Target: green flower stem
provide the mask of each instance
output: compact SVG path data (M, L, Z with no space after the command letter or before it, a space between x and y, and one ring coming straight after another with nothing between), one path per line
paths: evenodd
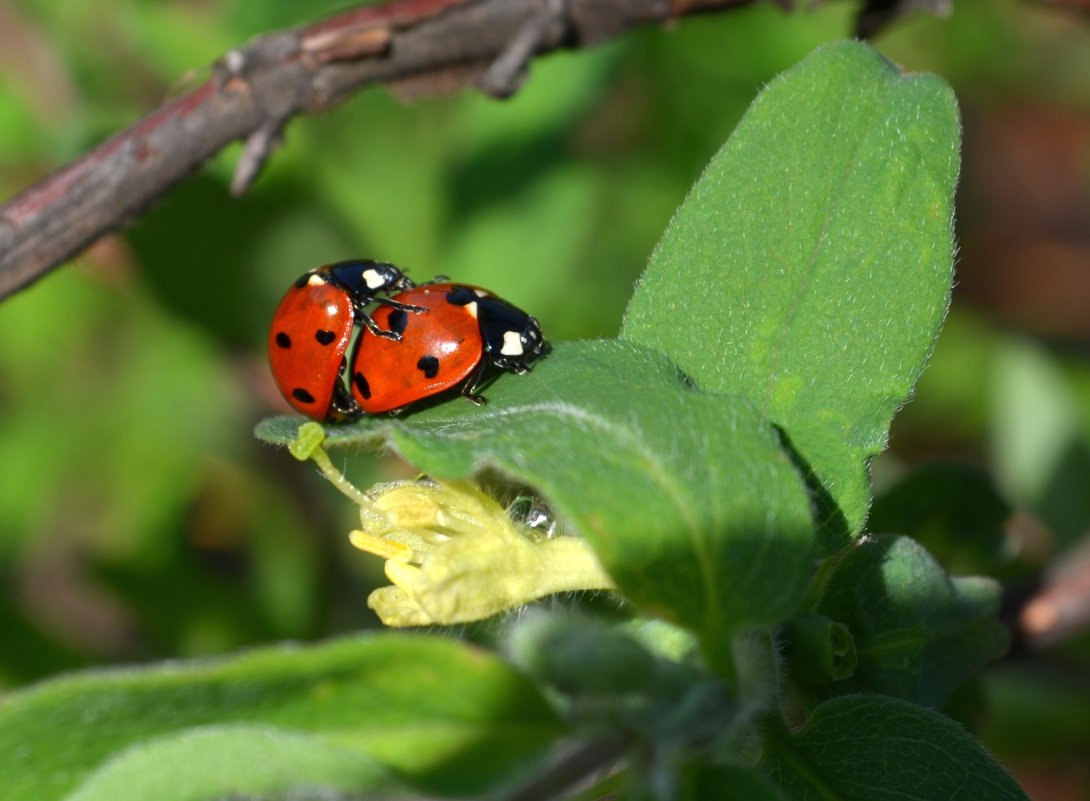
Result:
M374 525L380 523L382 516L375 511L373 502L366 494L348 480L341 471L334 466L322 444L326 437L324 428L318 423L311 422L301 425L296 437L289 445L289 452L300 461L312 461L329 482L359 507L361 518L365 524ZM384 556L388 554L378 554Z
M332 463L326 451L319 447L310 457L326 479L362 509L369 508L372 504L365 494L345 477Z
M372 503L363 492L349 481L332 463L322 444L325 438L325 431L320 424L311 422L301 425L296 437L289 445L289 452L300 461L312 460L327 480L362 509L370 507Z

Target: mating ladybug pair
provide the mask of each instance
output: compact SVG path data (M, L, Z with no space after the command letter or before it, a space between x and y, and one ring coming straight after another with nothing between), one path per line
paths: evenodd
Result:
M547 349L537 319L481 288L438 280L417 286L394 265L367 260L352 260L323 266L301 276L283 298L273 317L268 340L269 361L277 386L294 409L318 421L338 421L395 410L460 385L462 394L477 405L486 401L476 392L490 366L521 374ZM355 327L360 329L350 357L346 357Z

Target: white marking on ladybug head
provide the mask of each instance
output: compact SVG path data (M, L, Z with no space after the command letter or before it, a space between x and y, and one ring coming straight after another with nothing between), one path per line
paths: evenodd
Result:
M520 333L516 331L510 330L503 333L503 344L500 350L501 355L508 356L520 356L524 354L524 350Z
M380 272L374 269L368 269L362 272L362 277L367 287L372 290L380 289L386 285L386 279Z
M479 297L488 297L490 293L482 289L474 289L475 294Z
M233 75L237 76L241 74L246 64L246 57L240 50L231 50L223 57L223 62L227 70Z
M476 320L478 316L478 305L476 300L465 305L464 307L469 314Z
M314 273L308 278L307 283L308 286L315 287L320 286L326 283L325 279L321 275Z

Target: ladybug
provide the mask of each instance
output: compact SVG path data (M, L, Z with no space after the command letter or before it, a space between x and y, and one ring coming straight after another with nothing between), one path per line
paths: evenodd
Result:
M401 292L413 288L413 282L395 265L367 260L351 260L323 266L302 275L286 293L273 316L268 339L268 354L273 377L281 392L294 409L316 420L345 419L355 414L355 408L341 380L347 352L355 324L362 325L374 337L390 340L400 340L399 332L380 328L364 307L377 302L405 314L422 312L423 308L405 304L379 294Z
M396 306L384 306L374 312L375 321L389 331L400 334L400 341L374 334L371 329L360 332L351 361L350 386L353 400L362 412L370 414L392 411L460 385L462 395L479 406L487 401L476 392L489 367L524 374L530 370L530 364L548 350L537 319L482 288L445 282L423 284L393 296L403 306L424 308L425 314L411 314Z

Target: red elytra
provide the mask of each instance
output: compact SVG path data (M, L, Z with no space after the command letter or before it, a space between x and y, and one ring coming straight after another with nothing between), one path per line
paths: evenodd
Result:
M377 337L364 328L360 333L352 359L350 383L352 396L363 412L373 414L390 411L448 390L469 379L484 358L484 344L474 305L454 304L446 296L455 288L469 288L482 297L491 297L485 290L448 283L422 285L396 295L395 301L425 308L427 312L416 314L386 307L379 308L371 315L381 328L401 333L401 342Z
M316 420L324 420L330 416L346 353L353 332L353 311L351 299L346 291L331 284L319 275L308 272L289 290L275 312L269 332L268 353L271 371L278 388L294 409Z

